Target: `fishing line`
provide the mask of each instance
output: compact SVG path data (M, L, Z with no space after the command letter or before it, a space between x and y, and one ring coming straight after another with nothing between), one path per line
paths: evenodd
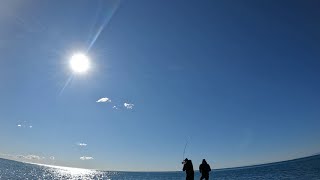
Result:
M186 159L185 158L185 153L187 146L188 146L190 137L188 137L188 140L187 138L186 143L184 147L183 156L182 160Z

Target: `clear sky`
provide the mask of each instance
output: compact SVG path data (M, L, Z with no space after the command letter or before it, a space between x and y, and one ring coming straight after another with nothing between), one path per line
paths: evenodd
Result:
M173 0L101 1L85 0L64 1L38 0L27 1L5 0L0 3L0 156L14 159L78 167L117 170L147 171L152 170L181 170L184 146L188 141L185 156L192 159L196 170L203 157L215 168L231 167L290 159L309 155L320 151L320 21L319 1L266 0L222 1L205 0L199 1ZM90 68L85 74L74 73L69 66L70 57L76 52L84 52L90 59Z

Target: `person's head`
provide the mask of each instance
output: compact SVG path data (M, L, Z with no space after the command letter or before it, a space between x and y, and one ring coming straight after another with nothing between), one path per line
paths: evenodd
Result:
M188 161L188 159L186 157L185 160L183 160L182 164L186 164Z
M204 158L202 161L203 164L207 164L206 160Z

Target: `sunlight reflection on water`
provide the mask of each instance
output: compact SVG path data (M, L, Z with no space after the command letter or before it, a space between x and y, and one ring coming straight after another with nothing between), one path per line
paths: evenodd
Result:
M109 173L93 170L78 168L66 167L50 165L45 165L35 164L39 166L36 168L32 168L31 173L30 171L29 177L32 179L36 177L38 179L82 179L86 180L91 179L100 179L111 180L111 176L117 176L117 172L113 172Z
M44 170L48 173L45 173L45 175L54 176L54 178L65 179L94 179L99 177L104 178L100 176L103 174L97 171L84 169L76 168L65 167L53 166L43 166ZM49 168L46 168L47 167Z

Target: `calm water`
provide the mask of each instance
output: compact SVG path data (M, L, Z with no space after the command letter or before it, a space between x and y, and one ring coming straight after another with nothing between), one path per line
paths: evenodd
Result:
M110 172L89 170L73 168L60 167L48 166L44 166L29 164L3 159L0 158L0 179L89 179L122 180L180 180L185 179L184 172L151 172L149 173L145 172L141 173L135 172ZM320 180L320 155L310 157L286 162L250 167L232 169L216 170L211 173L211 179L224 180L234 179L251 180L287 179L310 180ZM196 171L195 179L199 179L199 173Z

